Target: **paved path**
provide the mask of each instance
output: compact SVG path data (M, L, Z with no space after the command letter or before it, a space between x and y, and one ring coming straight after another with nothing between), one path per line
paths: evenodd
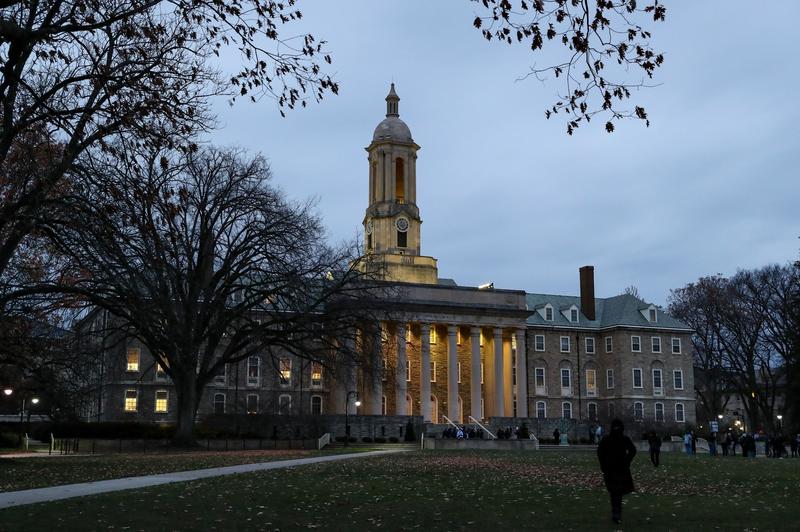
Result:
M398 449L333 455L297 459L247 464L144 476L123 478L18 491L0 493L0 509L24 505L126 490L227 475L285 468L317 463L378 456L407 451Z

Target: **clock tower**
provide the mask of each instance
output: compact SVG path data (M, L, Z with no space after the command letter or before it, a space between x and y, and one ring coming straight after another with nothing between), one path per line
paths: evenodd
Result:
M399 98L392 83L386 102L387 107L386 118L376 127L371 144L367 147L369 166L369 202L363 222L365 239L364 244L371 263L382 266L387 279L404 282L436 284L438 280L436 259L421 255L420 238L421 221L416 201L417 184L416 167L417 151L421 148L413 141L409 127L399 117Z

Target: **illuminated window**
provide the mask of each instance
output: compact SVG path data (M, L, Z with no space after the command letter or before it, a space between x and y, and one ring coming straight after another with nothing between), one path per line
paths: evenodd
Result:
M436 344L437 342L437 336L436 327L431 325L429 335L430 344Z
M545 351L545 336L543 335L535 335L535 351Z
M405 337L406 343L412 343L412 331L410 325L406 327Z
M311 385L314 387L322 387L322 377L323 367L321 363L316 362L312 362L311 367Z
M456 341L457 345L461 345L462 343L462 339L461 328L459 327L457 327L456 334Z
M596 370L592 369L586 369L586 387L588 396L597 396L596 374Z
M318 395L311 396L311 415L322 415L322 397Z
M127 412L137 412L138 395L136 389L128 389L125 391L124 410Z
M168 390L157 390L155 393L155 413L168 413Z
M140 352L140 348L128 348L126 358L126 371L133 372L139 371Z
M481 362L480 368L481 374L480 372L481 377L481 381L480 379L481 384L484 384L484 364L485 363Z
M261 359L257 356L252 356L248 358L247 381L247 386L258 386L260 383L260 365Z
M631 339L631 350L634 352L640 352L641 350L641 340L639 336L632 336Z
M167 375L163 366L158 362L156 362L155 365L155 377L157 381L163 381L167 380Z
M653 353L661 353L661 344L660 337L655 336L657 337L651 337L651 349Z
M437 369L435 361L431 361L430 369L431 375L430 382L436 382L436 369Z
M462 381L462 377L461 364L459 361L457 364L457 382L460 384Z
M225 394L221 393L218 393L214 395L213 403L214 407L214 414L225 414L226 398Z
M246 408L247 414L258 414L259 408L259 395L255 394L248 394L246 400Z
M291 381L291 373L292 363L291 359L287 358L281 358L279 361L279 369L280 385L289 385Z
M406 359L406 381L409 382L412 380L412 372L411 363L410 359Z

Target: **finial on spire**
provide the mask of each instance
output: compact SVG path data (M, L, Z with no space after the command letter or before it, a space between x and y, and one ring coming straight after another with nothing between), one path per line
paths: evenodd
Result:
M389 93L386 98L387 106L387 111L386 116L388 117L392 116L396 117L399 116L399 102L400 98L395 91L394 83L392 81Z

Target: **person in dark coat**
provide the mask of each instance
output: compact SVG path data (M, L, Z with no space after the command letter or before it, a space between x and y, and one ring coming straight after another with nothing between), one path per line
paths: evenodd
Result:
M556 428L553 432L553 436L554 442L556 445L560 444L560 432L558 428Z
M611 424L610 433L602 439L597 449L597 453L605 484L610 496L613 522L617 524L621 523L622 496L635 490L630 470L630 465L636 454L636 449L631 439L624 434L624 427L622 421L618 419L614 419Z
M648 441L651 461L654 467L658 467L660 462L660 450L662 442L659 436L654 431L649 434Z

